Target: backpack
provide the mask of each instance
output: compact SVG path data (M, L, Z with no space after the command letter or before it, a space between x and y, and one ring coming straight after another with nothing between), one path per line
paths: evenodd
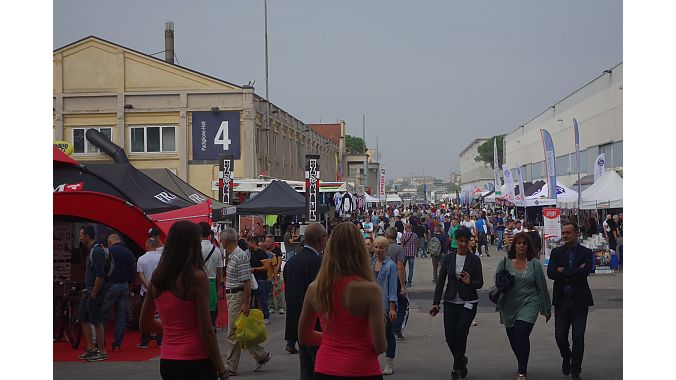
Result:
M434 236L430 240L427 247L427 253L431 255L432 256L437 256L440 254L441 250L441 243L438 237Z
M108 248L99 243L94 245L90 250L89 257L89 262L91 267L94 268L93 261L93 252L95 247L101 247L104 251L105 255L104 264L104 278L107 278L111 276L114 270L114 261L112 256L110 253Z

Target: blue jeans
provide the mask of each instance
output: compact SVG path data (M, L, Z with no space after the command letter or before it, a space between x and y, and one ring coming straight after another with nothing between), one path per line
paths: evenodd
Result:
M112 283L106 292L103 310L104 319L109 320L110 307L114 304L115 306L115 326L113 347L120 347L122 343L122 339L125 331L127 315L129 306L129 283Z
M386 323L385 330L387 343L386 356L388 358L395 358L396 346L396 341L394 333L393 323L386 314Z
M270 318L268 301L269 297L270 289L270 282L266 280L261 280L257 279L258 289L255 291L256 295L256 300L260 309L262 310L265 320Z
M496 231L496 232L498 236L497 248L495 249L499 250L503 248L504 240L504 230L500 231L501 230Z
M412 285L412 281L414 269L414 262L415 256L404 256L404 265L405 267L408 262L408 270L407 287L411 287Z

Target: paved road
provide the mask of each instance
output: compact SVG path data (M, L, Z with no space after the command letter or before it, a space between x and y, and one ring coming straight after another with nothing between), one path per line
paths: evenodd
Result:
M433 289L430 258L420 258L415 261L414 285L410 291L411 311L408 325L404 333L406 339L398 342L394 379L447 379L452 366L451 355L444 340L442 315L432 318L426 313L431 303ZM595 299L596 306L590 309L587 328L583 379L621 379L623 366L622 303L622 273L612 275L592 275L589 280ZM479 325L471 329L468 345L469 369L468 379L516 379L516 362L497 314L487 298L487 289L480 292L480 305L476 320ZM144 362L54 363L54 379L74 380L106 379L145 380L159 378L159 358ZM249 355L243 354L237 379L274 380L298 378L298 356L285 353L283 337L284 316L272 315L268 341L264 345L273 353L273 358L263 373L254 373L255 364ZM536 324L531 337L531 353L529 365L529 379L565 379L560 370L560 358L553 336L553 319L546 323L542 316ZM482 258L486 289L501 256L494 254L489 258ZM225 352L224 332L218 332L218 338L221 351Z

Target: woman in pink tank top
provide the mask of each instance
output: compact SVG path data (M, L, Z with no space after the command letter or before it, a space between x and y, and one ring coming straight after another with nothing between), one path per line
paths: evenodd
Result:
M163 334L163 341L160 358L160 372L162 379L169 380L196 379L213 380L217 378L222 380L228 378L212 326L209 311L209 283L201 253L201 230L197 224L187 221L180 221L171 226L159 264L152 277L147 295L141 309L140 326L141 331ZM161 322L154 319L155 311L159 313Z
M353 223L345 222L337 225L329 238L317 279L308 287L299 321L299 340L301 345L320 346L316 357L314 379L382 379L381 368L377 356L384 352L387 346L385 334L381 292L379 285L374 282L363 237ZM313 331L318 316L323 332Z

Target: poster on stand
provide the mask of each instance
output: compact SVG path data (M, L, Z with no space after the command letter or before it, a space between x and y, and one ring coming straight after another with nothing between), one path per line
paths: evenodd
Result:
M53 227L53 280L56 281L70 281L71 277L71 264L72 260L71 251L73 247L74 239L72 226L68 224L55 224Z
M306 155L306 169L305 173L306 187L306 193L307 221L310 222L319 222L319 209L318 211L319 201L320 175L319 155Z
M558 208L543 208L543 217L544 227L543 225L545 254L544 265L548 265L552 249L561 245L561 210Z
M611 265L611 252L608 250L598 250L593 252L594 260L594 268L593 273L598 274L612 274L613 272Z

